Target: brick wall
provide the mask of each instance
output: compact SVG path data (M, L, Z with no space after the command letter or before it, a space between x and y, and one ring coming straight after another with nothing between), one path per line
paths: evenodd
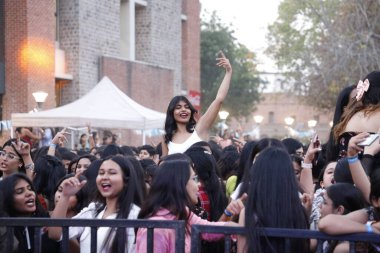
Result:
M174 86L173 91L177 94L180 92L182 79L181 74L181 22L182 2L177 0L169 0L163 1L151 0L147 0L148 5L143 8L139 8L136 12L136 60L168 68L174 69Z
M74 0L70 1L60 1L59 26L59 40L61 49L65 50L66 56L67 72L73 75L73 81L63 87L62 94L62 105L70 102L86 94L92 87L96 85L100 78L98 70L99 66L99 58L103 55L108 55L115 56L119 54L119 42L120 35L119 28L120 0L109 0L105 1L99 0Z
M182 0L182 13L188 18L182 22L182 84L182 88L189 91L190 90L200 91L200 16L200 5L199 1L189 0Z
M33 92L41 90L50 93L43 108L54 107L54 64L55 16L54 18L55 5L54 1L34 0L5 0L5 48L5 94L3 102L4 111L3 118L10 119L11 112L26 112L37 106L32 95Z

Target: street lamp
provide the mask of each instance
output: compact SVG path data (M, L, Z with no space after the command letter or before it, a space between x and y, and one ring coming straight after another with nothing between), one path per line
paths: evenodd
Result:
M219 127L220 135L223 139L224 131L226 129L228 129L228 127L225 122L226 122L227 117L229 116L229 112L225 111L219 111L219 113L218 114L221 121L218 125Z
M256 115L253 117L256 124L260 125L262 122L264 118L264 117L260 115Z
M286 125L289 126L290 126L294 123L295 119L292 117L289 116L284 119Z
M225 121L229 115L229 112L225 111L219 111L218 115L219 113L219 118L223 121Z
M310 120L306 123L308 123L308 127L313 129L317 124L317 121L315 120Z
M38 91L33 93L32 94L37 104L37 109L40 110L42 109L42 106L44 102L45 102L48 95L48 93L42 91Z
M256 126L254 130L255 136L255 138L259 140L261 137L260 129L260 125L262 122L264 118L262 115L255 115L253 118L257 126Z

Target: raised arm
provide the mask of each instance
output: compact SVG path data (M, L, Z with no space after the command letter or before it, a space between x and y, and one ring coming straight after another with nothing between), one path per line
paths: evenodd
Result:
M66 218L67 211L69 206L69 200L70 196L74 196L86 183L85 179L81 182L80 183L79 178L82 173L78 173L73 177L71 177L63 181L62 186L63 187L62 194L55 207L51 215L51 218ZM60 227L49 227L48 232L49 238L56 240L60 240L62 232L62 228Z
M304 160L302 164L302 168L300 176L300 183L305 192L313 196L314 192L314 188L315 188L313 180L312 171L313 161L315 157L316 153L321 151L321 149L320 145L314 147L314 143L312 142L311 142L306 153Z
M204 115L200 118L196 125L196 130L198 134L202 139L206 139L208 131L211 127L217 116L223 102L228 93L229 88L232 74L232 69L231 65L229 61L221 51L220 58L217 58L217 66L223 67L225 70L225 75L217 93L215 100L211 103Z
M362 193L366 201L370 204L370 187L371 187L369 179L363 167L358 158L358 152L363 151L362 147L357 144L365 140L365 138L369 136L369 134L364 132L357 135L351 138L348 145L347 154L347 159L352 178L356 186ZM378 145L377 143L372 145Z
M64 128L64 129L57 133L52 140L48 150L48 155L53 156L55 156L55 151L57 146L62 146L66 141L67 143L67 139L65 135L67 135L70 133L66 132L66 128Z

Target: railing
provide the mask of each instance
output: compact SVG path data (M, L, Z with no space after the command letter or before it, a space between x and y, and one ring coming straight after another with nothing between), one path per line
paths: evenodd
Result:
M322 253L323 242L327 240L342 241L350 241L350 253L355 253L355 242L359 242L380 243L380 235L372 233L361 233L338 236L331 236L317 231L298 229L262 228L264 229L258 229L259 234L263 235L264 234L268 237L278 237L285 238L285 245L289 246L282 252L290 252L290 245L287 241L291 238L303 238L316 239L318 240L317 249L317 253ZM191 231L191 253L196 253L200 252L201 243L200 236L202 233L223 234L225 235L225 253L230 252L232 241L230 235L245 234L247 233L246 229L241 227L212 226L198 225L193 225Z
M7 252L12 252L14 228L17 227L34 227L35 231L33 241L34 239L34 253L41 253L41 232L42 227L62 227L62 240L61 247L62 253L69 253L68 244L68 237L69 227L91 227L91 252L97 253L97 227L129 227L138 228L140 227L147 228L147 252L153 253L153 230L157 228L163 228L174 229L176 238L175 246L176 252L183 253L185 244L185 222L183 221L132 220L124 219L123 220L117 219L110 220L106 219L61 219L39 218L0 218L0 227L7 227ZM125 244L126 236L125 229L123 235L122 233L118 239L121 244ZM119 253L124 252L122 249Z
M183 253L185 244L185 221L179 221L136 220L118 219L111 220L101 219L61 219L39 218L0 218L0 227L7 227L8 234L7 243L7 252L12 252L14 227L33 227L35 231L34 242L34 253L41 253L41 234L40 232L43 227L62 227L62 240L61 247L63 253L68 253L68 237L69 227L91 227L91 252L96 252L97 238L97 227L118 227L125 228L129 227L137 228L142 227L148 229L147 238L147 252L153 252L153 237L154 229L161 228L174 229L176 237L175 248L177 253ZM265 228L263 229L258 229L259 234L264 234L269 237L280 237L288 240L291 238L312 238L318 240L317 252L322 252L323 242L327 240L342 241L350 241L350 252L355 253L355 242L359 242L380 243L380 235L371 233L362 233L339 236L330 236L317 231L293 229ZM247 234L245 228L237 227L193 225L191 229L191 253L199 253L201 244L200 235L204 233L224 234L225 246L225 253L230 252L232 241L230 235ZM120 243L124 244L126 239L126 234L124 229L124 233L118 239ZM283 252L290 252L290 248L286 248ZM289 243L284 244L289 246Z

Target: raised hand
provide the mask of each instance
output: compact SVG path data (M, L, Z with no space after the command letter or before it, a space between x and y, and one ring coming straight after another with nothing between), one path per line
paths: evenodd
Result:
M71 177L67 179L62 182L62 186L63 190L62 191L62 195L69 197L74 195L81 190L86 183L87 182L86 180L80 181L79 178L82 174L83 173L78 173L73 177Z
M226 210L234 215L239 215L241 211L244 207L244 203L243 203L247 198L248 196L245 192L240 198L236 200L232 200L226 208Z
M19 139L21 138L17 138L15 142L12 142L12 145L16 152L20 154L23 157L30 156L30 147L29 143L24 142Z
M219 56L220 57L216 58L217 62L216 66L223 67L226 71L227 72L231 72L232 70L231 63L230 65L229 59L227 59L222 51L219 51Z
M365 132L363 132L353 137L349 140L347 151L347 156L350 157L356 156L358 153L363 151L364 150L363 147L362 147L357 144L365 140L369 135L369 133Z
M71 134L68 132L66 132L66 128L64 128L64 129L57 133L54 137L52 141L52 144L54 144L58 146L63 146L64 143L67 142L66 134L67 135Z

